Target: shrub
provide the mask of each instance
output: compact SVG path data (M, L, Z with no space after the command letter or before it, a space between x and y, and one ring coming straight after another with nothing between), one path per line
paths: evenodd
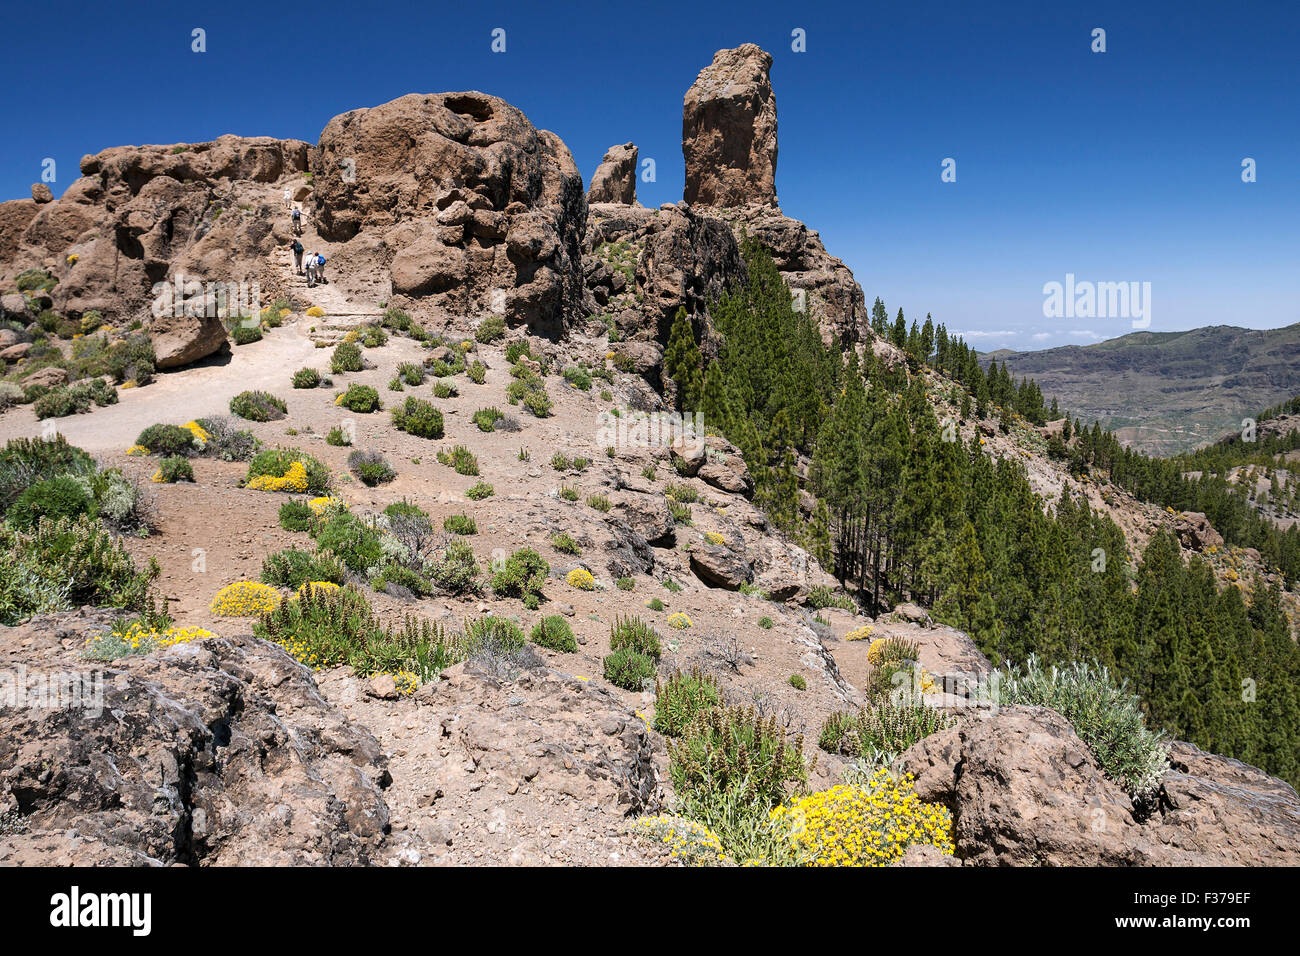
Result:
M476 523L473 517L462 513L447 516L444 520L443 527L446 532L459 535L472 535L477 533Z
M602 513L608 513L611 509L611 504L607 496L600 494L594 494L589 496L586 500L588 506Z
M784 801L787 783L801 786L806 783L807 773L802 756L802 736L790 741L774 715L763 716L756 709L723 705L699 710L676 739L669 742L670 776L678 796L699 796L729 791L744 803L772 807Z
M48 441L37 439L14 439L8 442L0 453L0 512L6 510L29 485L49 478L85 476L94 475L96 468L93 459L81 449L69 444L61 434Z
M294 548L289 548L271 554L264 559L260 576L261 581L271 586L298 589L309 582L325 582L341 585L345 579L345 569L342 563L330 553L323 551L317 554Z
M772 620L769 616L765 616L759 619L758 626L764 630L771 629L774 625Z
M798 690L802 691L807 689L807 684L805 678L797 674L791 674L788 680L789 685Z
M482 500L494 494L494 489L492 485L488 483L480 481L466 490L466 496L472 500Z
M554 404L543 387L534 390L530 390L522 399L523 406L537 418L546 418L550 413Z
M378 391L371 386L360 384L352 384L348 389L337 397L335 404L341 406L358 413L370 413L383 408Z
M538 606L550 566L535 550L524 548L515 551L492 577L491 588L498 597L509 597L520 598L530 609Z
M496 423L504 417L503 413L493 407L476 410L471 419L480 431L487 433L494 432Z
M319 387L321 380L321 375L317 370L308 367L304 367L295 372L292 378L292 386L296 389L309 389Z
M476 360L466 368L466 375L473 383L481 385L485 383L487 367L480 361Z
M369 568L379 565L384 557L379 532L347 511L339 511L320 521L314 528L318 548L322 551L329 551L338 557L350 571L363 575Z
M402 406L393 410L392 417L395 427L410 434L429 439L441 439L444 435L444 419L442 413L427 401L408 396Z
M118 399L116 390L102 379L96 378L85 381L54 388L34 400L33 411L38 419L61 417L88 412L92 405L105 406L116 403Z
M584 568L573 568L566 576L566 581L570 586L580 590L589 591L596 589L596 583L592 573Z
M310 530L315 520L315 513L307 502L300 499L296 499L285 503L279 509L279 523L285 530L302 532Z
M342 342L335 347L331 359L331 371L336 374L361 371L364 367L364 361L360 347L352 342Z
M650 657L657 662L661 656L661 640L657 632L643 621L637 618L627 617L617 619L611 627L610 647L612 651L626 647Z
M166 458L161 461L158 469L152 477L153 481L159 483L193 482L195 480L191 463L185 458L177 456Z
M130 618L120 618L114 622L109 631L92 636L81 654L87 659L107 662L127 657L142 656L159 649L193 641L218 637L216 633L196 627L152 626L142 615Z
M442 558L433 564L430 570L430 577L439 588L451 594L475 593L479 590L478 579L479 571L472 548L465 541L453 541L447 547Z
M858 713L834 713L824 721L819 738L819 747L826 751L865 759L871 764L887 764L918 741L951 725L952 721L944 713L923 704L898 704L883 702L870 705Z
M405 362L398 365L397 370L397 376L407 385L417 386L423 383L425 375L425 371L422 365L409 362Z
M362 451L358 450L351 453L348 458L349 468L356 477L368 486L373 487L379 484L389 482L395 479L396 473L386 458L377 451Z
M7 520L16 528L27 530L36 526L40 519L74 518L86 514L93 516L96 512L95 501L82 482L72 477L57 476L29 485L18 497L7 513Z
M567 620L562 615L551 615L542 618L533 628L530 635L530 640L539 645L556 651L570 653L576 652L578 646L571 627Z
M665 607L661 599L657 598L652 598L646 602L646 606L652 611L661 612L665 609Z
M191 454L196 451L194 434L192 430L180 426L164 424L154 424L145 429L137 436L136 443L148 449L153 454L169 457Z
M438 462L453 467L458 474L469 476L476 476L480 473L477 457L465 446L457 445L449 452L444 450L437 453Z
M576 555L581 554L581 548L573 538L567 533L562 532L554 535L550 539L553 547L558 551L565 554Z
M350 446L352 442L351 435L349 431L340 426L334 426L327 433L325 437L326 444L334 447L345 447Z
M366 328L361 332L360 339L361 343L367 348L376 348L381 347L387 343L388 339L388 335L381 327L371 326Z
M841 592L837 593L833 587L822 585L817 585L810 589L807 604L815 610L819 610L829 607L850 611L856 610L856 606L853 600L848 594Z
M229 407L231 413L239 417L256 422L266 422L283 419L287 412L287 405L283 400L267 392L254 390L241 392L230 400Z
M403 332L409 332L412 325L412 320L407 312L395 307L389 307L384 311L381 321L382 327Z
M273 611L280 603L280 595L274 588L258 582L240 581L222 588L215 595L210 607L212 614L220 616L253 617Z
M572 502L577 501L579 497L579 493L574 489L565 485L561 485L559 492L559 497L564 500Z
M656 673L655 662L650 657L626 648L616 651L605 657L603 663L604 678L611 684L630 691L641 691L645 685L654 680Z
M689 505L678 502L672 498L668 498L667 501L671 517L675 524L687 526L692 525L692 513Z
M234 420L226 416L217 416L198 420L197 423L208 436L202 451L205 456L217 458L224 461L249 461L257 452L262 444L249 430L237 428Z
M330 477L328 469L318 460L297 449L289 448L265 449L254 456L249 465L245 480L245 486L259 490L289 491L301 493L325 494L330 488Z
M500 316L490 316L482 320L475 333L475 338L479 343L487 344L503 337L505 333L505 319Z
M628 591L634 590L635 586L635 580L631 577L621 577L616 580L615 585L619 590Z
M655 690L656 695L654 729L667 737L676 737L681 735L689 725L693 723L700 712L719 706L723 701L721 689L716 679L696 667L688 673L677 671L665 681L657 682Z
M668 617L666 622L669 627L682 630L692 628L692 621L684 612L675 612Z
M466 622L465 629L465 638L470 645L496 642L518 649L523 647L527 642L524 632L519 626L509 619L493 615Z
M241 321L233 325L229 332L230 338L237 347L259 341L264 337L260 325L247 326Z
M843 785L809 795L773 811L773 822L782 827L807 866L886 866L901 858L911 845L934 845L946 857L954 854L951 813L942 805L923 803L913 789L910 775L895 779L886 768L879 768L864 786Z
M433 393L436 398L442 399L446 399L458 396L458 390L454 382L447 380L438 380L433 387Z
M592 378L587 369L576 366L569 366L564 369L563 374L564 379L573 387L585 391L589 391L592 384Z
M1002 671L996 688L1001 705L1023 704L1047 706L1068 720L1081 740L1089 747L1107 777L1115 781L1141 806L1153 800L1163 774L1169 765L1168 747L1162 733L1147 729L1137 696L1128 691L1126 681L1115 684L1104 666L1086 662L1075 662L1061 666L1045 666L1032 654L1023 668L1010 664Z

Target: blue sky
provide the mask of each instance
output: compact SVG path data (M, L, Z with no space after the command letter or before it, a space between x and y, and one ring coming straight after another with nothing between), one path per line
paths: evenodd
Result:
M56 196L75 180L80 155L118 144L202 141L226 132L315 139L332 115L413 92L477 89L502 96L566 141L588 181L607 145L632 140L657 164L657 182L639 184L640 200L650 207L682 195L681 104L683 93L716 49L750 41L772 52L780 132L777 190L783 210L819 230L829 250L851 266L868 297L920 319L928 312L981 348L1036 348L1111 337L1132 330L1129 318L1045 318L1043 285L1072 273L1080 280L1150 282L1153 332L1223 323L1261 328L1300 322L1300 8L1294 3L915 3L907 4L715 3L347 3L272 4L236 1L212 4L122 2L109 7L62 3L10 5L0 49L6 75L0 97L7 130L0 152L0 199L27 196L47 157L56 160ZM207 53L191 53L191 29L206 30ZM506 29L506 53L491 52L491 30ZM956 159L957 182L940 182L941 162ZM1245 156L1257 162L1257 182L1240 181ZM1106 53L1090 51L1096 27L1106 29ZM806 31L806 53L791 50L794 29Z

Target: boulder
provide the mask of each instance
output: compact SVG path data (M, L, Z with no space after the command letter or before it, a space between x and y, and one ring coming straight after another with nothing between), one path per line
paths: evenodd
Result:
M753 482L743 461L737 455L725 463L709 462L702 465L696 475L708 484L730 494L742 495L746 497L752 496L754 488Z
M587 213L581 178L567 148L555 134L534 128L522 112L499 98L476 92L407 95L373 108L338 115L326 125L313 161L313 190L310 200L320 234L329 241L346 242L362 234L381 238L392 250L393 291L433 310L462 315L503 311L508 321L552 337L563 332L567 318L579 311L583 293L581 241Z
M23 387L37 386L51 388L66 384L68 380L68 374L66 370L57 366L47 366L23 378L22 383Z
M1176 518L1174 530L1183 546L1196 551L1204 551L1211 547L1222 548L1225 540L1213 527L1205 514L1194 512L1183 512Z
M50 187L45 183L36 183L31 186L31 197L34 202L41 204L52 202L54 198Z
M594 174L587 195L587 203L609 203L628 205L635 204L638 149L634 143L612 146L607 150L600 165Z
M720 220L699 215L683 205L665 204L647 225L643 249L636 266L636 287L643 301L642 310L650 321L643 323L641 335L666 343L673 318L679 308L685 308L689 315L704 317L709 303L717 300L734 283L742 280L745 274L737 242L729 226Z
M725 546L696 544L691 546L689 553L690 566L693 573L708 586L737 591L742 585L753 581L753 570L751 562L742 554Z
M180 367L199 360L218 351L227 340L227 332L221 319L214 315L203 314L193 315L168 311L154 318L147 327L155 350L155 366L160 369Z
M685 160L685 198L688 203L722 207L767 204L776 205L775 176L777 161L777 117L775 100L770 81L771 56L755 45L746 43L736 48L717 51L710 66L703 68L683 99L682 147Z
M614 503L611 515L626 523L629 528L651 545L657 547L672 547L675 543L675 523L666 501L662 496L629 492Z
M7 363L16 362L26 357L32 347L30 343L22 342L0 349L0 360Z

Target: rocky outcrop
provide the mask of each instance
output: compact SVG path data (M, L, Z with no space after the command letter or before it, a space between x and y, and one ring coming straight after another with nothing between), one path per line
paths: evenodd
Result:
M389 781L385 758L371 733L350 723L320 697L309 671L274 646L248 638L212 638L109 664L92 663L79 657L88 635L106 629L109 614L72 612L0 630L0 658L7 674L22 674L28 686L40 686L42 675L75 674L89 681L83 701L94 706L7 707L0 750L0 807L20 824L0 837L0 865L82 864L293 865L370 863L384 843L389 819L382 791Z
M380 242L391 273L393 293L415 304L458 315L502 313L509 322L552 337L563 332L566 316L577 314L582 304L581 240L587 214L581 179L568 148L552 133L535 129L522 112L501 99L478 92L407 95L377 107L349 112L333 118L322 133L313 164L315 190L311 198L323 237L337 243L363 236L366 242Z
M665 204L646 226L643 251L636 265L636 285L647 321L642 329L631 331L666 342L673 317L679 308L685 308L689 315L703 317L709 305L718 298L735 282L743 281L744 273L738 245L729 227L720 220L699 215L684 205Z
M965 715L956 725L919 741L894 763L895 769L913 775L921 799L945 804L953 811L955 852L968 865L1300 865L1300 801L1292 788L1256 769L1179 743L1171 748L1172 767L1161 780L1157 811L1139 819L1128 796L1103 774L1093 755L1064 718L1048 708L1015 706L984 717Z
M1175 533L1184 547L1198 551L1204 551L1210 548L1222 548L1225 540L1213 527L1204 513L1190 512L1183 512L1176 518L1174 528Z
M587 203L609 203L629 205L635 204L638 149L634 143L612 146L607 150L600 165L593 176L587 194Z
M689 556L691 570L705 585L734 591L753 580L753 564L743 552L724 545L696 544L691 546Z
M685 95L682 130L682 145L686 168L685 198L688 203L724 207L764 204L776 205L775 176L777 161L777 112L770 80L771 56L754 44L744 44L739 47L717 51L710 66L703 69Z

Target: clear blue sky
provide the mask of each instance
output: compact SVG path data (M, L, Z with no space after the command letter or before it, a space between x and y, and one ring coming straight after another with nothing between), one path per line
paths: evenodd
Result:
M751 41L771 51L780 130L777 190L784 212L807 222L854 271L866 294L919 319L929 312L981 348L1034 348L1109 337L1131 330L1128 319L1046 319L1042 285L1073 272L1080 280L1152 282L1152 331L1216 324L1273 327L1300 321L1300 9L1293 2L1015 3L643 3L271 3L225 3L10 4L0 45L5 75L0 101L7 128L0 150L0 199L27 196L46 156L57 160L56 196L75 179L80 155L117 144L203 141L226 132L315 139L332 115L413 92L477 89L502 96L566 141L588 181L608 145L633 140L657 165L657 183L639 185L640 200L650 207L682 196L680 115L682 95L716 49ZM949 156L957 160L957 183L940 182L940 163ZM191 53L191 29L206 29L207 53ZM1242 158L1257 160L1258 182L1241 182ZM1089 50L1094 27L1106 29L1107 53ZM494 27L507 30L504 55L489 50ZM793 29L806 30L807 53L791 51Z

